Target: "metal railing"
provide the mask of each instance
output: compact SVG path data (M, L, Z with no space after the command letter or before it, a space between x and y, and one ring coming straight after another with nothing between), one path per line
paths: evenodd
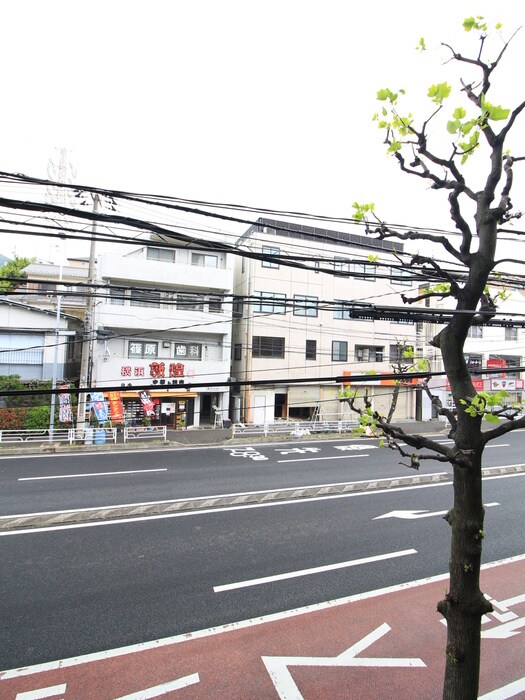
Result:
M167 441L167 426L136 426L134 427L125 427L123 432L124 444L132 440L155 439L162 439L163 441Z
M78 443L85 444L103 444L107 442L116 442L117 428L93 428L89 427L84 429L72 428L43 429L23 430L0 430L0 442L5 444L36 443L42 444L47 443L53 444L62 443L74 444Z
M357 421L343 420L336 420L332 421L277 421L272 423L258 424L250 424L236 423L233 427L233 436L238 436L263 435L263 436L284 434L283 435L299 436L318 433L337 433L350 432L358 425Z

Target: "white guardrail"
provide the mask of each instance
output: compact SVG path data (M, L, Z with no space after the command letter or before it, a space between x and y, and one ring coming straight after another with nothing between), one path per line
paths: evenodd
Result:
M123 433L125 443L132 440L155 439L160 439L167 441L167 426L150 426L146 427L142 426L137 426L135 427L125 427Z
M60 443L93 445L97 445L117 442L117 428L105 428L88 427L84 428L67 428L31 430L0 430L0 443L6 444L35 443L41 444L45 443L56 444ZM133 440L156 439L167 441L167 426L137 426L135 427L124 427L123 432L123 439L125 443Z
M60 428L51 430L47 429L33 430L0 430L0 443L62 443L66 442L70 444L80 443L85 444L103 444L107 442L116 442L117 428L93 428L89 427L84 429L72 428Z
M335 433L341 433L351 431L358 425L357 421L343 420L335 420L331 421L277 421L272 423L258 424L251 424L235 423L233 426L233 436L239 436L262 435L266 436L270 435L287 434L296 437L309 434L326 432Z

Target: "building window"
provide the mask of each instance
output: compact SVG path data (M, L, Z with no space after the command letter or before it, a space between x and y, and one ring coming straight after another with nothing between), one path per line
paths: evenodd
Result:
M159 291L132 289L130 293L130 302L131 306L140 307L159 308L160 306L161 295Z
M217 296L210 296L208 299L208 309L210 313L222 313L222 298Z
M348 302L342 300L334 299L334 304L333 319L342 319L347 320L352 318L352 305Z
M412 364L414 356L414 351L413 346L401 344L389 345L389 361L392 362L406 364Z
M482 364L483 358L481 354L466 353L464 356L465 361L469 370L478 370L482 368Z
M521 356L495 355L489 355L489 361L494 360L504 361L506 365L502 368L502 372L505 373L508 378L519 378L519 372L513 371L513 368L518 368L521 364Z
M316 360L317 341L314 339L306 339L305 354L305 360Z
M357 314L356 310L363 311L362 307L357 307L351 302L335 299L334 304L333 318L345 320L353 319L357 321L367 321L374 320L373 316L369 316L362 313Z
M236 361L240 361L242 358L242 344L239 343L234 345L234 354L233 359Z
M390 270L390 280L393 285L402 286L406 286L410 287L413 283L412 279L412 272L408 269L397 267L391 267Z
M294 295L294 305L293 314L295 315L302 316L317 317L318 313L318 297L314 296Z
M516 341L518 338L518 329L515 327L505 327L505 340L508 341Z
M109 288L109 299L111 305L124 305L125 301L125 289L121 288Z
M167 262L171 263L175 262L175 251L171 249L167 248L157 248L147 247L146 252L146 256L148 260Z
M233 302L232 308L232 312L233 318L242 318L243 312L243 301L241 297L234 297Z
M346 258L340 258L336 257L333 262L334 270L338 272L343 272L350 273L350 264Z
M384 348L380 346L373 346L355 345L355 360L358 362L383 362L383 356Z
M219 259L217 255L213 255L201 253L192 253L191 258L191 265L201 266L205 267L218 268Z
M204 307L204 296L201 294L190 294L178 293L176 298L177 310L194 311L203 311Z
M282 293L256 291L254 294L254 299L253 308L254 312L284 314L286 311L286 295Z
M482 338L483 336L483 327L479 325L473 325L469 328L468 332L468 336L466 337L473 338Z
M282 359L285 355L285 337L280 337L254 336L252 342L252 355L256 358L277 358Z
M280 248L267 246L262 246L262 254L266 256L280 256ZM271 260L262 260L262 267L278 269L280 264Z
M128 358L140 358L144 359L155 358L158 356L158 343L149 341L138 341L134 340L128 342Z
M337 362L346 362L348 358L348 341L332 341L332 352L331 357L332 361Z
M373 280L375 276L376 272L376 268L374 265L367 263L350 263L350 272L354 275L364 280Z

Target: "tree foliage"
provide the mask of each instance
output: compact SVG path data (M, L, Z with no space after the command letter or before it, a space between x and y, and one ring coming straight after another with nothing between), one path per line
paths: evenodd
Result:
M4 294L17 288L20 284L19 279L27 277L27 273L22 271L34 260L26 257L15 257L14 259L7 262L0 268L0 294Z
M427 242L440 250L445 262L437 254L413 255L404 263L432 282L412 297L403 295L404 304L414 304L436 296L454 305L454 317L431 341L440 350L456 410L445 407L426 381L423 386L438 413L448 419L453 446L439 444L426 436L407 433L374 410L369 400L360 405L354 396L346 399L364 423L382 431L389 445L409 459L409 466L417 469L425 459L451 463L453 469L454 503L446 518L451 527L450 574L449 589L437 608L447 621L447 640L443 697L447 700L475 700L478 696L480 652L481 617L492 608L480 590L480 570L484 523L482 496L482 455L487 442L511 430L525 427L525 419L516 407L502 407L505 396L475 391L464 355L464 345L470 325L487 323L497 312L497 303L504 293L491 294L488 289L498 281L497 266L510 260L496 258L498 235L503 227L522 215L514 209L511 195L516 167L525 157L505 150L508 137L525 107L524 100L511 108L490 101L492 81L515 35L505 40L499 24L493 29L500 41L495 53L491 53L489 28L483 17L468 17L462 26L477 43L464 55L448 44L442 44L448 63L458 67L458 81L455 88L447 82L434 82L426 92L431 105L427 116L419 123L411 112L400 108L406 97L405 90L380 89L376 96L382 105L374 118L384 135L387 153L395 159L401 172L419 180L432 189L447 193L450 215L457 235L392 229L378 218L373 204L354 204L357 218L367 222L367 232L377 238ZM488 420L492 428L482 431L482 420ZM426 43L421 39L417 50L425 51ZM481 186L470 183L481 180Z

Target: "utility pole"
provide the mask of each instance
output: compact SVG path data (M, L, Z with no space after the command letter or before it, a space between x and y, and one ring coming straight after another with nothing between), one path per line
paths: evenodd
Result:
M94 297L95 291L94 287L90 286L87 290L87 295L85 307L84 334L83 332L80 375L79 388L84 388L90 386L92 374L93 335L95 331L94 317L95 305L95 301ZM97 224L96 218L94 218L92 224L90 251L88 274L88 283L93 285L95 281L95 251ZM79 392L78 399L77 424L77 429L83 431L85 426L86 402L86 392ZM93 214L98 214L100 205L100 199L98 194L93 194Z
M60 332L61 310L61 303L62 297L59 292L57 295L57 307L56 314L55 335L54 354L52 380L52 389L56 390L57 385L58 359ZM49 432L49 441L53 444L54 436L53 438L55 418L56 394L52 393L51 398ZM63 275L63 265L62 258L60 258L59 267L59 287L62 281Z

